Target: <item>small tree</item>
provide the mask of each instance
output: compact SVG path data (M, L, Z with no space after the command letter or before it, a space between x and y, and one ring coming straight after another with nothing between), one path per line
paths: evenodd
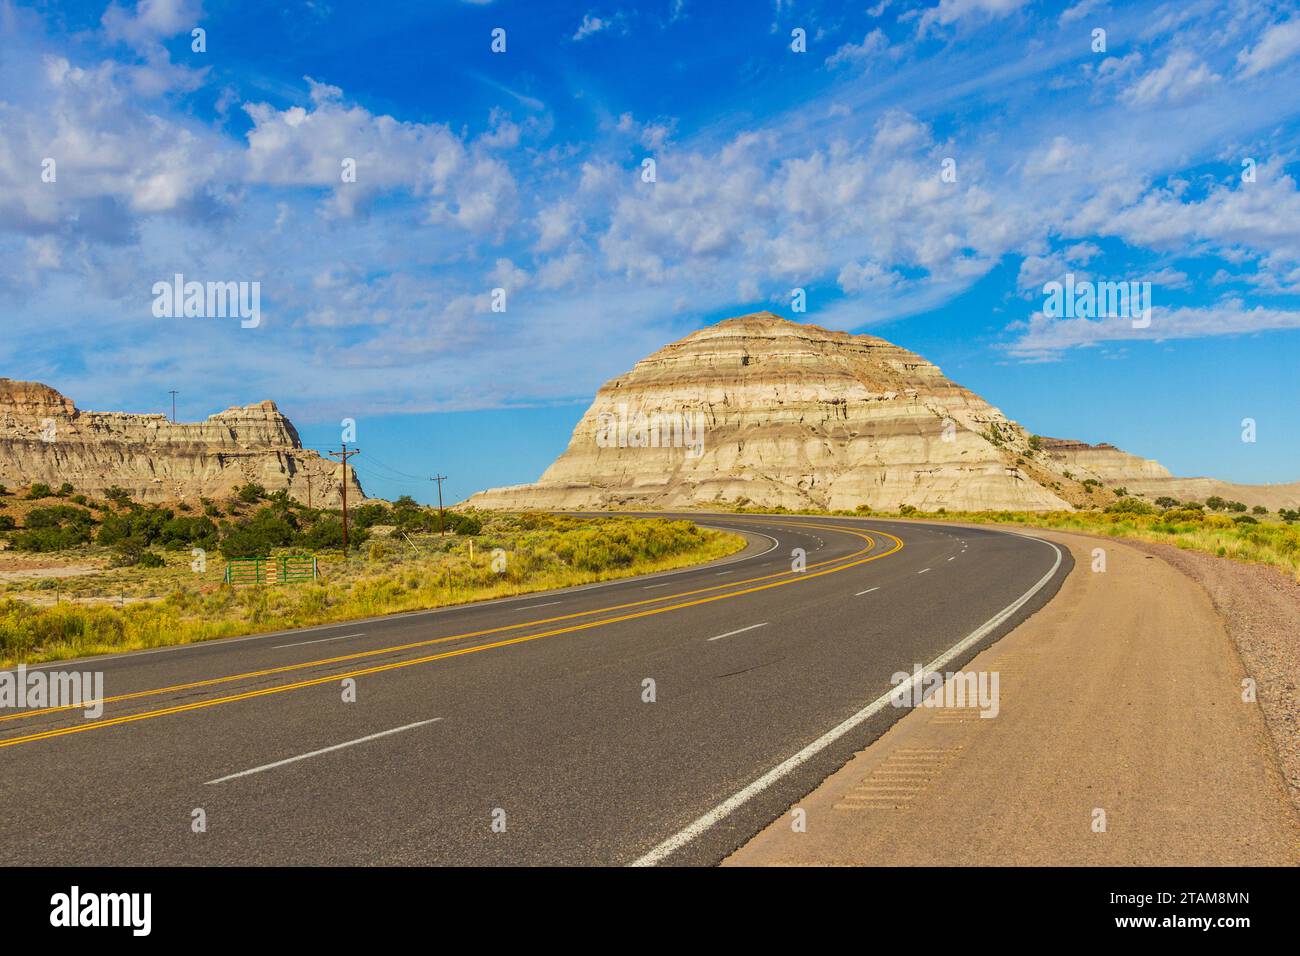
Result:
M236 494L240 501L251 504L255 503L267 495L264 487L258 484L250 482L237 489Z
M104 496L107 500L120 507L124 507L131 502L131 494L126 490L116 485L112 485L104 492Z

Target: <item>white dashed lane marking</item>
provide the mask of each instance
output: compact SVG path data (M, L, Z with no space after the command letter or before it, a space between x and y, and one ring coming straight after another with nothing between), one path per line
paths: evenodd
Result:
M765 626L770 622L763 622L721 634L707 639L709 642L736 635Z
M274 646L273 649L277 649L288 648L343 639L365 636L362 632L353 634L339 636L314 640Z
M327 747L307 753L228 775L207 782L208 785L217 784L279 767L353 746L440 721L441 717L410 724L373 734L351 741Z

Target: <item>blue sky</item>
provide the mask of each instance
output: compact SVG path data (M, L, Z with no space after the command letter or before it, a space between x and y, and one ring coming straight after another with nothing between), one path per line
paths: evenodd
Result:
M1115 443L1182 473L1256 482L1300 480L1300 194L1300 12L1294 2L1050 3L1027 0L888 0L873 3L727 2L242 4L185 0L132 4L0 3L0 374L53 384L86 408L164 411L176 387L183 418L272 397L315 447L337 444L340 419L356 419L362 481L373 494L431 496L425 475L446 472L451 501L489 485L533 480L559 451L596 388L648 353L702 325L754 310L881 336L919 352L1036 433ZM250 330L231 319L155 319L151 286L179 272L192 280L261 282L262 325ZM1152 282L1151 326L1112 319L1059 319L1043 316L1043 284L1069 274L1095 281ZM793 287L807 289L807 314L790 313ZM1245 417L1258 421L1257 443L1239 440ZM490 311L492 288L507 290L506 312ZM506 52L491 52L493 29L505 29ZM655 159L656 182L641 181L643 159ZM355 160L356 182L342 182L342 160ZM42 181L43 160L56 160L55 182ZM805 31L806 52L791 50L793 30ZM193 28L205 30L206 50L192 50ZM955 161L955 182L940 177L945 158Z

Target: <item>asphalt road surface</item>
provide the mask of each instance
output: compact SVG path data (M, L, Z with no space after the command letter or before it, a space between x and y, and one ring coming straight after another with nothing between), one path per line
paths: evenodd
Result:
M1049 600L1073 565L1064 548L1004 531L853 519L691 514L693 521L743 532L750 543L741 554L698 568L448 609L43 666L46 670L102 670L107 704L98 720L73 712L0 711L0 864L151 864L715 864L784 812L904 713L883 701L894 673L933 663L952 671ZM806 551L806 570L792 571L794 548ZM355 701L347 702L345 679L355 682Z

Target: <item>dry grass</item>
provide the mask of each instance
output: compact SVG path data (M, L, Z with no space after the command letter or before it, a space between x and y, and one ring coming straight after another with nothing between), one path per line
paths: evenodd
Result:
M1244 562L1263 564L1283 568L1300 584L1300 526L1273 521L1239 525L1225 515L1202 514L1194 510L1176 510L1154 515L1137 515L1100 512L956 512L937 515L924 515L927 519L963 521L974 523L1010 524L1079 531L1119 538L1129 538L1172 545L1181 549L1197 551Z
M771 510L740 508L736 512L851 516L868 519L874 517L991 524L1005 524L1079 531L1119 538L1127 538L1162 543L1244 562L1263 564L1283 569L1300 584L1300 525L1263 518L1256 523L1238 523L1226 515L1202 512L1195 509L1173 509L1151 514L1140 514L1094 510L1067 512L951 511L925 512L910 510L904 512L864 511Z
M419 555L404 541L373 542L367 558L322 555L320 580L308 584L237 589L186 575L189 553L172 556L151 582L147 572L132 568L132 583L138 587L167 585L166 597L118 606L72 602L40 607L12 598L0 602L0 659L6 664L64 659L336 622L490 599L677 568L720 558L742 549L745 540L737 535L701 528L688 521L627 518L584 518L537 515L502 515L491 518L477 537L414 538Z

